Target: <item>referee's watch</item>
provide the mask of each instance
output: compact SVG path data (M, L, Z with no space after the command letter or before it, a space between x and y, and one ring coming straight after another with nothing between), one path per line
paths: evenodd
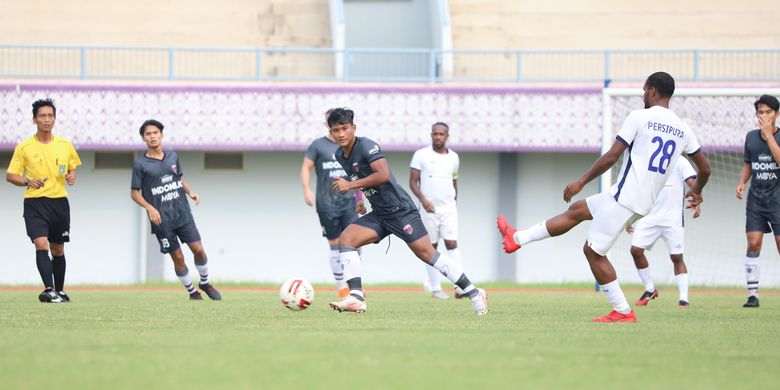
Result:
M30 187L29 184L29 180L30 179L26 178L24 180L24 185L29 188Z

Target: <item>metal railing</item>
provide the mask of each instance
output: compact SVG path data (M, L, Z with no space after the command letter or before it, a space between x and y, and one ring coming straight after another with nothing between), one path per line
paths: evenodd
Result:
M571 50L399 49L351 48L340 50L321 48L210 48L0 45L0 77L11 78L137 79L160 80L306 80L436 82L581 82L642 81L652 71L666 70L682 81L780 81L780 49L602 50Z

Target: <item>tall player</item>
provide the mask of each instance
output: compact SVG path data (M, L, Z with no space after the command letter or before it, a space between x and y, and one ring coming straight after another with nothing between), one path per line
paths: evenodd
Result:
M608 315L594 319L593 322L635 322L636 318L619 285L615 271L606 254L626 226L638 218L649 213L659 193L676 165L681 153L685 152L692 157L700 173L694 185L685 195L689 200L688 207L694 207L702 202L701 192L710 175L710 167L693 132L669 107L669 102L674 92L674 79L666 72L656 72L648 77L643 87L645 109L635 110L629 114L609 151L600 157L582 177L566 186L563 193L564 201L569 202L589 182L605 172L624 154L623 164L618 182L608 191L588 197L584 204L580 201L574 204L568 211L520 231L509 225L503 216L498 217L497 224L502 237L505 252L510 253L531 242L563 234L584 220L593 219L583 250L595 278L613 308Z
M754 104L759 128L747 133L745 141L744 162L736 192L737 198L742 199L746 183L750 180L751 184L746 205L746 232L747 248L745 260L745 269L747 286L749 297L743 308L759 308L759 285L760 269L759 256L763 241L763 234L773 232L776 245L780 253L780 188L778 176L780 172L780 135L776 123L780 103L777 98L769 95L762 95Z
M70 140L52 134L56 118L56 107L50 99L42 99L34 102L32 106L33 120L37 128L36 134L24 140L16 146L6 174L6 180L15 186L25 187L23 217L25 221L26 231L35 248L36 254L36 264L45 289L39 296L39 301L55 303L70 302L70 297L64 291L66 264L64 249L65 243L70 241L70 210L65 183L72 186L76 181L76 168L82 163Z
M329 303L334 310L362 313L367 309L362 287L362 268L360 256L356 249L370 243L376 243L391 233L404 241L418 258L434 267L469 296L476 315L484 315L488 313L487 296L484 290L476 288L465 275L460 265L447 255L436 251L421 220L420 214L408 194L398 185L378 144L368 138L355 136L354 111L339 108L332 111L327 118L332 137L340 145L340 151L336 153L336 158L348 175L351 181L338 177L332 184L333 190L343 193L355 189L361 189L374 209L348 226L340 236L338 242L341 262L345 279L351 294L344 300Z
M362 198L362 193L356 190L354 196L347 192L343 193L332 191L331 184L335 178L346 177L346 173L336 160L335 154L339 150L339 146L329 133L325 136L315 139L306 150L300 173L300 177L303 189L305 203L309 206L315 205L315 196L310 187L310 176L311 170L315 170L317 179L316 190L316 209L322 229L322 233L328 242L330 249L329 263L338 287L338 296L342 299L349 295L347 284L343 277L338 248L338 238L342 231L357 218L357 212L364 214L366 210ZM333 110L327 110L326 119L328 114Z
M674 268L675 279L679 294L678 306L685 308L689 307L688 290L688 275L686 265L683 260L684 246L684 217L683 212L684 182L692 188L695 184L696 172L688 160L680 157L667 182L659 194L649 214L639 220L634 229L629 225L626 229L632 236L630 251L639 275L645 287L645 290L635 305L644 306L660 295L654 285L650 270L648 261L644 253L646 249L650 250L659 238L663 238L668 249ZM701 208L698 204L693 210L693 218L698 218L701 212Z
M418 199L423 210L420 210L422 220L435 250L441 237L444 241L448 255L462 265L457 241L458 225L457 206L456 206L458 186L459 155L446 146L449 134L449 126L441 121L432 125L431 135L432 145L416 151L411 159L409 185L412 192ZM425 266L432 298L439 299L448 299L449 295L442 291L439 271L427 264ZM462 294L456 286L455 298L460 298Z
M162 144L164 125L158 121L151 119L141 125L139 132L148 149L145 153L134 161L131 185L131 199L146 210L152 227L152 232L157 237L162 254L170 254L176 275L187 290L190 300L203 300L202 295L194 288L180 245L179 240L187 244L193 254L196 267L200 276L199 288L213 300L221 300L221 293L209 283L208 264L207 256L201 242L201 238L185 195L190 197L198 206L200 200L198 194L194 192L183 178L183 172L177 154L172 150L163 149Z

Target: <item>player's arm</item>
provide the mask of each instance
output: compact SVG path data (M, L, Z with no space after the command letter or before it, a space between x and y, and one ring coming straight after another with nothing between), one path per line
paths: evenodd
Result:
M685 198L689 200L687 208L694 208L703 201L701 193L709 178L711 173L711 167L704 153L699 151L690 156L697 169L697 177L693 185L685 195Z
M736 195L738 199L742 199L744 195L745 186L752 176L752 172L751 163L745 162L741 170L739 183L736 189Z
M697 204L693 209L693 212L692 216L693 218L697 218L700 216L701 212L701 204ZM686 184L690 187L688 188L692 188L695 184L696 179L692 177L687 179L686 180Z
M382 157L375 160L369 164L373 172L373 173L364 178L353 181L347 181L342 178L338 178L334 181L332 186L333 190L342 193L356 188L373 187L390 181L391 176L389 167L386 159Z
M563 197L566 203L570 202L573 197L580 192L585 185L608 170L619 158L626 149L626 144L619 140L617 140L605 154L599 157L589 169L577 180L567 185L564 191Z
M427 199L421 191L420 186L420 170L414 168L410 168L410 175L409 184L410 188L413 193L419 200L425 211L429 213L435 212L435 208L433 204Z
M310 185L310 181L311 171L314 167L314 161L308 158L309 157L304 157L300 173L300 178L303 189L305 203L309 206L314 206L315 196L311 190Z
M457 179L453 179L453 185L455 192L455 199L457 202L458 194L458 181Z
M162 221L160 213L149 203L144 199L139 189L131 188L131 199L140 206L146 210L149 218L152 223L156 225L160 225Z
M44 186L46 179L28 179L20 175L11 172L7 172L6 177L6 181L17 186L24 187L29 187L34 189L38 189Z
M81 165L81 161L79 157L72 144L69 145L70 151L71 156L68 163L68 170L64 177L68 185L75 185L77 174L76 168Z
M182 180L182 185L184 189L186 194L194 201L196 205L199 205L200 199L198 194L193 191L186 181L182 177L181 182Z

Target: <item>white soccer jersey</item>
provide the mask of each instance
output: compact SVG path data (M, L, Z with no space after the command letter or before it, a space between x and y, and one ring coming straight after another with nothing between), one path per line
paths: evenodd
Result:
M695 178L697 174L689 161L685 158L680 158L677 163L673 171L669 176L667 182L659 193L655 203L649 214L641 220L642 224L652 226L662 226L679 227L683 226L683 207L684 201L683 197L685 193L685 181L691 178Z
M616 138L627 146L617 181L610 190L618 203L638 214L647 215L656 201L658 194L666 183L683 151L689 155L699 152L700 146L694 132L671 110L657 105L647 109L635 110L629 114Z
M441 154L436 152L432 146L421 149L415 152L410 164L410 168L420 171L420 189L424 196L436 206L442 206L454 204L456 195L453 180L458 180L459 160L458 154L447 148L447 153Z

